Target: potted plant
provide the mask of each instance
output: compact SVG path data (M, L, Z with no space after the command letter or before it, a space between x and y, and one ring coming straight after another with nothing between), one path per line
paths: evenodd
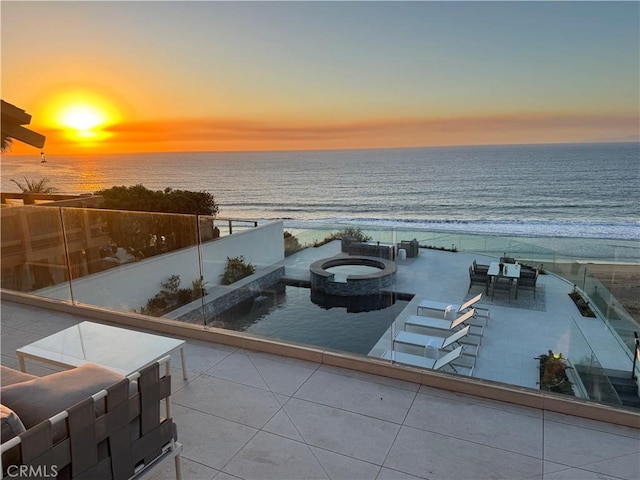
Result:
M564 394L574 396L572 385L567 376L566 369L571 368L566 361L561 353L555 353L550 349L547 354L543 354L536 358L540 363L539 367L540 371L540 381L538 382L541 390Z

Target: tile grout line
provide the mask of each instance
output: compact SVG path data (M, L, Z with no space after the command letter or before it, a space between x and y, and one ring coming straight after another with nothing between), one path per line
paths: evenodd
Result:
M419 388L418 391L414 392L414 395L410 405L407 409L407 411L389 448L381 464L381 471L384 466L393 448L402 429L405 425L406 420L419 394ZM413 475L408 472L404 472L400 470L393 469L393 470L408 474Z
M289 396L287 401L279 407L278 411L274 413L260 429L259 431L262 432L264 426L280 412L284 414L291 423L297 434L303 439L303 443L329 480L332 478L326 470L324 466L314 453L312 447L307 441L303 434L299 430L296 424L286 411L284 407L289 401L307 382L318 370L321 364L318 364L313 370L312 372L298 388ZM253 366L260 377L263 380L269 391L274 397L277 400L276 394L272 390L269 384L262 375L251 357L247 355L248 360Z

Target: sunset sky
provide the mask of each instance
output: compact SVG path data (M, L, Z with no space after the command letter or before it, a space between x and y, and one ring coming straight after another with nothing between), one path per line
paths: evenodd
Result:
M32 114L31 128L47 136L45 151L52 154L185 151L268 150L612 141L638 141L640 125L640 2L92 2L15 2L1 1L2 98ZM15 142L11 154L34 154L34 148Z

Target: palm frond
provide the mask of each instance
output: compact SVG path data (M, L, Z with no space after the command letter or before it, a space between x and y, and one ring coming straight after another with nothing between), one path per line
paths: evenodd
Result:
M23 193L37 193L46 194L53 193L57 192L57 189L53 187L47 186L50 179L44 178L37 180L31 179L31 180L24 176L25 183L21 183L14 179L10 179L10 181L16 184L20 188Z

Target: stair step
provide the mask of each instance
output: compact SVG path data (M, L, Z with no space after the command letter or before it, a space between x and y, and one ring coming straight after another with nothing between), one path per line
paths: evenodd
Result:
M602 369L602 370L607 376L617 378L627 378L631 379L631 368L627 371L623 370L611 369Z
M579 374L582 381L590 395L596 390L599 384L611 384L623 405L636 408L640 408L640 399L637 382L630 378L630 373L618 370L604 369L597 372L590 372L588 367L578 365L575 369Z
M586 374L580 371L580 375L584 382L591 382L595 383L600 382L610 383L616 390L627 390L631 392L638 392L638 386L633 380L629 378L611 377L600 375L590 374Z
M638 396L638 389L637 385L633 384L629 385L630 384L624 384L612 383L613 386L615 390L619 393L627 393L629 394Z
M636 394L635 396L631 395L624 395L620 394L619 397L623 405L631 407L640 408L640 399Z

